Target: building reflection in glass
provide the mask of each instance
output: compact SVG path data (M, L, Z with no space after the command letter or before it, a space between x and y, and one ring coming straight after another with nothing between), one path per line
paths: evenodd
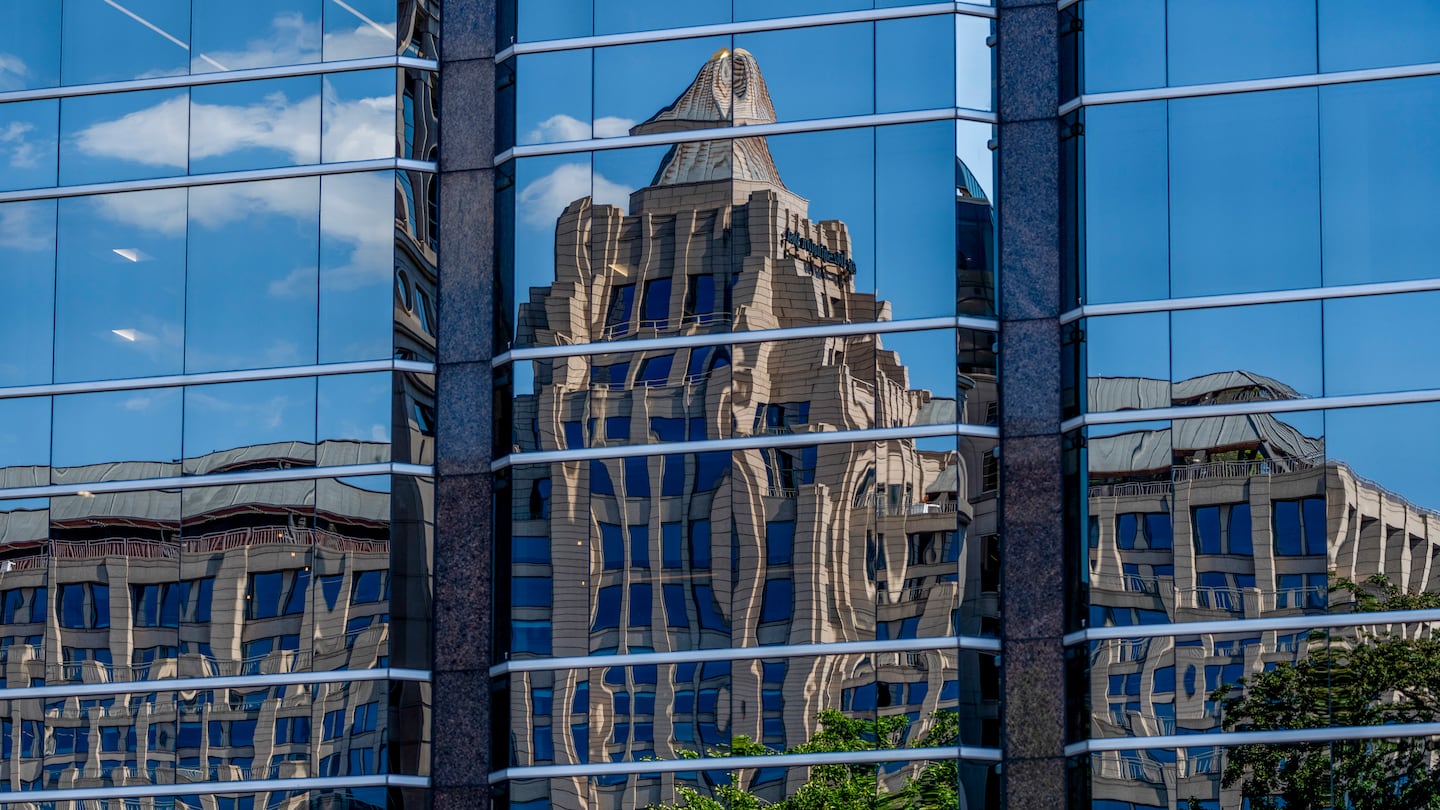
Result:
M627 654L785 645L974 636L999 631L995 441L953 437L832 443L803 441L805 434L960 423L996 424L997 400L992 334L951 329L626 350L637 339L889 320L889 304L862 289L846 223L808 219L809 203L787 185L764 137L679 143L660 154L652 182L617 207L588 196L569 203L557 219L554 283L520 291L517 346L615 343L606 353L517 362L507 370L513 396L498 396L500 454L762 437L775 446L663 454L511 466L502 485L510 520L500 550L500 660ZM521 673L501 680L495 718L508 718L510 766L674 759L688 752L722 753L743 736L776 753L809 741L827 708L855 718L901 718L903 745L998 745L998 679L994 655L950 648L859 655L795 657ZM748 51L721 49L674 103L631 131L642 134L777 120L757 62ZM958 313L992 314L991 208L972 173L956 161L955 220L963 235L955 249ZM629 807L674 800L682 774L522 781L512 785L511 806ZM746 788L775 802L806 784L807 768L737 775ZM918 763L883 769L878 789L894 793L923 771ZM982 806L989 778L983 765L967 783L968 806ZM937 725L952 722L956 730L936 743Z
M1436 607L1440 584L1439 513L1410 499L1433 494L1434 480L1414 461L1434 450L1425 431L1433 406L1401 406L1392 408L1205 417L1091 428L1085 443L1088 517L1086 547L1088 627L1102 627L1355 614L1355 625L1317 632L1301 621L1278 631L1252 629L1094 641L1076 652L1076 698L1089 714L1076 713L1073 738L1136 737L1305 726L1311 728L1435 720L1435 712L1379 664L1404 661L1401 671L1440 663L1431 646L1435 622L1366 624L1364 612ZM1183 807L1193 797L1204 807L1234 807L1266 793L1239 763L1255 763L1264 746L1108 751L1092 755L1085 767L1094 806ZM1396 778L1423 761L1434 765L1433 743L1421 737L1408 748L1299 746L1276 755L1281 764L1321 751L1338 774ZM1297 399L1295 391L1280 381L1237 370L1173 383L1174 397L1207 403ZM1171 403L1171 383L1141 378L1091 378L1088 395L1111 410ZM1235 772L1231 786L1220 785L1228 763ZM1387 483L1368 480L1362 473L1386 475ZM1374 697L1355 700L1354 687Z

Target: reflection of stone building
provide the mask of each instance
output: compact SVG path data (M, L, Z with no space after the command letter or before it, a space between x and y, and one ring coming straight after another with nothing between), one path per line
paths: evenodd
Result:
M1168 427L1143 426L1087 439L1089 627L1292 617L1351 611L1349 594L1329 592L1337 577L1359 582L1382 573L1409 592L1433 590L1440 581L1440 516L1356 475L1343 460L1326 458L1324 439L1307 436L1279 413L1175 419ZM1220 732L1218 705L1208 698L1217 687L1304 657L1311 642L1307 627L1123 639L1090 644L1089 735L1096 738ZM1150 806L1175 806L1192 796L1239 807L1239 794L1220 790L1223 749L1209 747L1162 751L1109 752L1092 756L1094 797ZM1227 372L1175 383L1135 378L1091 379L1089 393L1094 410L1192 404L1299 398L1287 385L1248 372Z
M433 527L423 518L407 522L402 516L432 514L429 490L401 477L253 482L186 489L91 493L5 503L0 528L6 546L0 563L1 645L5 687L65 687L66 696L16 697L5 702L0 776L8 790L70 788L407 772L428 758L428 684L362 679L309 686L261 685L166 690L168 680L388 667L397 653L413 667L415 651L392 650L392 615L425 615L430 607L423 565ZM232 469L279 454L318 455L321 464L343 464L384 452L384 446L332 441L316 446L260 445L194 459L203 470ZM125 464L111 465L112 477L137 477ZM134 682L134 692L114 692L113 683Z
M956 400L916 386L901 358L873 334L624 351L625 340L889 320L889 305L858 289L846 223L808 219L808 202L785 186L763 137L676 144L647 186L631 194L628 211L584 198L569 204L557 222L554 284L532 289L519 314L523 345L555 345L617 341L612 353L532 361L533 390L514 399L512 449L524 452L751 437L775 437L777 446L514 467L511 481L510 656L577 656L944 637L995 631L998 545L991 454L963 439L958 449L933 449L912 439L810 445L792 437L825 432L992 420L996 400L990 335L973 342ZM958 712L963 742L998 746L998 695L992 657L968 651L937 650L589 670L511 676L508 709L513 765L640 760L723 746L740 734L779 750L808 740L820 709L911 717L911 745L930 727L932 711ZM632 131L641 133L772 122L775 115L754 57L739 49L715 53L676 102ZM551 784L553 806L639 806L668 798L672 775ZM976 234L964 296L989 297L987 241ZM797 789L806 772L746 776L748 786L772 801ZM974 178L958 197L957 216L989 232L989 205L977 219ZM546 801L545 786L516 784L511 798L519 807ZM909 767L885 775L891 787L915 771Z

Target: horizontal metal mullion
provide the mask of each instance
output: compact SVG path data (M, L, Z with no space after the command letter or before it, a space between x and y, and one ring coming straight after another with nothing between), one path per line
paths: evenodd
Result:
M990 439L999 439L998 427L948 423L939 425L925 425L905 427L834 431L781 435L772 435L653 444L512 453L494 461L491 466L492 472L518 465L709 452L757 449L776 447L796 447L874 441L961 436Z
M968 760L999 763L1002 755L999 749L964 746L949 747L877 749L858 751L723 757L712 756L687 759L598 763L575 765L527 766L503 769L490 774L491 784L508 780L638 774L720 770L735 771L747 769L784 767L805 767L830 764L862 764L916 761Z
M497 155L494 160L497 165L512 159L618 149L643 146L664 145L701 141L751 137L759 137L853 128L951 120L967 120L994 125L998 120L994 113L955 107L892 113L883 113L786 122L711 128L540 144L514 146Z
M519 55L567 50L594 48L724 35L730 35L860 22L954 14L995 18L996 12L993 7L960 2L933 3L878 9L871 9L760 20L734 22L537 41L513 44L496 53L496 61L503 61Z
M33 698L85 697L106 695L242 688L388 680L392 681L427 682L431 680L430 671L398 668L379 668L363 670L345 670L278 673L244 676L195 677L144 681L83 683L49 686L6 688L0 689L0 700L13 700Z
M1058 107L1058 114L1064 116L1078 108L1124 103L1191 98L1197 97L1313 87L1435 75L1440 75L1440 62L1420 64L1238 81L1084 94Z
M1084 318L1240 306L1400 294L1440 290L1440 278L1273 291L1085 305L1068 311L1059 317L1062 325Z
M82 788L49 789L0 792L0 804L15 802L29 805L59 801L105 800L116 799L156 797L176 795L250 794L283 791L317 790L392 786L429 788L430 777L395 775L369 775L371 776L280 778L276 779L198 782Z
M88 96L146 90L179 88L267 79L319 75L385 68L411 68L436 71L440 68L438 61L402 56L384 56L326 62L265 67L99 83L83 84L0 92L0 103L81 96Z
M698 663L718 661L762 660L811 656L944 650L967 650L1001 652L1000 639L980 637L950 636L952 637L781 645L760 647L687 650L600 656L572 656L552 658L511 660L491 667L490 674L496 676L512 673L652 665L670 663Z
M746 344L773 341L960 328L993 332L998 331L998 320L965 316L954 316L879 322L830 324L738 332L712 333L608 342L592 342L562 345L515 348L496 356L492 361L492 366L499 367L508 362L562 357L628 353L704 346Z
M124 480L9 488L0 490L0 500L156 490L307 480L315 480L334 477L355 477L392 474L423 476L435 475L433 466L384 462L383 463L291 468L285 469Z
M1440 388L1423 390L1370 394L1324 396L1285 400L1266 400L1220 404L1097 412L1070 418L1061 423L1061 432L1087 426L1128 424L1133 422L1162 421L1259 414L1289 413L1384 405L1416 404L1440 401Z
M232 382L255 381L393 371L434 374L436 369L434 363L393 360L380 360L233 371L215 372L79 382L43 384L0 388L0 399L40 396L162 388Z
M1323 629L1423 622L1440 622L1440 609L1316 615L1304 615L1247 619L1184 622L1166 624L1090 628L1065 635L1062 642L1067 646L1096 641L1205 635L1227 635L1270 631Z
M400 169L438 172L438 163L394 158L375 159L230 172L186 175L149 179L29 189L0 192L0 203L6 202L61 198L145 190L171 189L267 180Z
M1071 756L1112 751L1187 748L1224 747L1244 745L1309 743L1325 743L1343 740L1359 740L1440 735L1440 722L1404 724L1271 730L1265 731L1221 732L1145 737L1126 737L1086 740L1065 746L1065 756Z

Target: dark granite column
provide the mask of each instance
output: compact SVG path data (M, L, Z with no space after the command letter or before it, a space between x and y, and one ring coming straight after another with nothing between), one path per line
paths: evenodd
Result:
M494 245L493 210L495 0L444 0L442 9L439 244L437 470L434 594L434 642L432 794L436 810L489 807L489 670L491 653L492 581L491 370Z
M1060 810L1065 807L1063 605L1063 550L1060 414L1060 339L1059 164L1057 14L1054 0L1000 0L997 20L999 140L999 276L1001 311L1001 432L1002 610L1004 717L1003 791L1007 810Z

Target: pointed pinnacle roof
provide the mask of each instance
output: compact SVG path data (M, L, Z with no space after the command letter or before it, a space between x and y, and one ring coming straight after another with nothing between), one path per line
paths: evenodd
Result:
M710 57L684 92L670 105L631 130L632 134L678 131L720 125L744 125L775 122L777 118L764 80L755 57L746 50L722 48Z
M717 127L773 123L778 119L755 57L746 50L722 48L710 57L684 92L670 105L631 130L631 134L674 132ZM652 181L652 186L734 179L762 182L784 187L763 136L676 144L670 149Z

